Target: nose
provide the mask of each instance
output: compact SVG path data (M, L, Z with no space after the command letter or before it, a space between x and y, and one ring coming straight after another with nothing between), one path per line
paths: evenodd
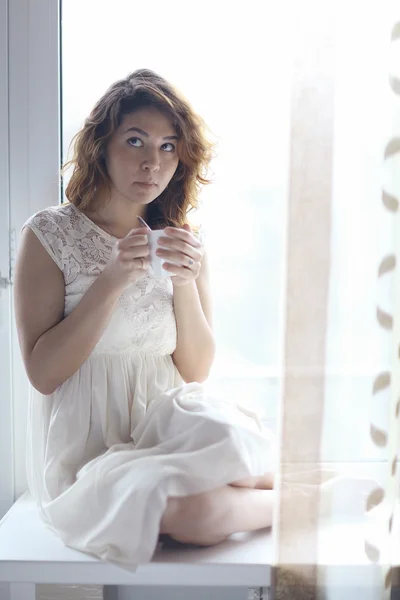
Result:
M159 170L160 166L160 158L158 149L152 149L148 148L143 159L142 166L143 170L148 170L153 172Z

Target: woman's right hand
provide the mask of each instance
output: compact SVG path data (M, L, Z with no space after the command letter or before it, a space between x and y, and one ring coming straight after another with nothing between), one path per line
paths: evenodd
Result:
M110 280L115 286L123 289L129 285L136 282L145 275L150 265L149 254L150 253L146 228L142 227L131 230L126 237L117 241L114 246L108 263L103 271L102 276Z

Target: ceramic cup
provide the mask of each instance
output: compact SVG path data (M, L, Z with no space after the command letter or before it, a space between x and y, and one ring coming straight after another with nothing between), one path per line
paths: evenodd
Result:
M158 243L158 239L163 236L168 237L163 228L162 230L152 230L147 233L148 237L150 252L150 261L151 265L150 272L152 276L158 278L162 279L173 276L175 275L168 271L163 268L163 262L175 262L173 261L167 261L163 258L156 255L156 250L161 247Z

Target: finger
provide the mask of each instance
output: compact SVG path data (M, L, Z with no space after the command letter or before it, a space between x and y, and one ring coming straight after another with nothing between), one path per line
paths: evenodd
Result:
M148 236L141 234L135 234L122 239L117 242L119 249L126 249L142 245L148 245Z
M134 228L128 232L128 234L123 238L119 240L122 244L123 243L132 239L136 239L138 237L142 237L146 234L148 233L148 229L143 227L139 227L141 228Z
M194 255L173 251L174 250L162 249L161 248L156 251L156 255L169 261L174 263L178 263L178 265L186 266L186 267L194 264L200 262L201 257L196 256L196 252L191 253Z
M147 246L138 246L128 250L124 250L120 251L120 259L124 261L131 261L137 258L143 258L148 256L150 252L149 247Z
M150 266L150 261L148 258L140 257L129 261L125 261L124 265L125 264L130 264L134 269L147 270Z
M137 227L139 228L134 228L128 232L124 239L129 238L127 237L133 236L139 234L147 233L148 231L149 230L145 227Z
M175 239L180 239L192 246L198 248L202 246L201 242L194 236L191 232L181 228L165 227L165 233L169 236Z
M171 238L163 236L158 239L158 246L161 247L175 250L191 257L196 260L200 259L202 255L200 251L202 246L195 247L189 243L176 238Z
M167 262L163 262L163 268L175 275L187 279L193 278L195 274L191 269L171 263Z
M143 258L138 258L133 261L135 267L142 270L147 270L150 266L150 260L142 257Z

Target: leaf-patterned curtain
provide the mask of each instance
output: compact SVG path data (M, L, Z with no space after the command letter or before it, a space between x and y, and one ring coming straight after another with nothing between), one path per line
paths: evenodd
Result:
M286 275L284 331L284 371L282 382L279 433L280 445L279 500L274 531L275 558L270 599L343 599L351 589L354 597L371 600L388 598L397 576L393 567L399 559L400 539L395 512L397 486L400 397L400 271L400 235L399 212L400 176L396 167L400 151L400 71L394 72L393 48L400 43L400 9L393 3L345 3L305 1L294 5L293 62L290 147L290 187L287 210Z

